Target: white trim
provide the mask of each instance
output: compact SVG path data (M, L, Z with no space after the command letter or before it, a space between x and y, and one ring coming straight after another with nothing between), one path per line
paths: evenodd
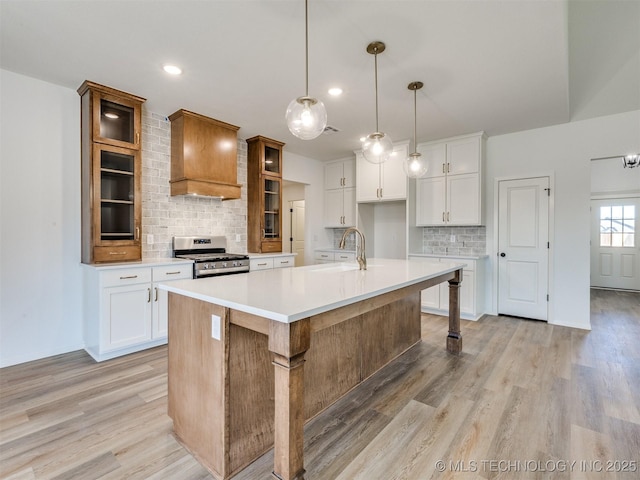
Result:
M549 297L547 321L550 324L563 325L555 321L555 297L554 270L555 232L555 175L553 171L550 172L542 172L536 175L526 175L494 177L494 191L493 214L494 215L492 251L487 253L489 254L490 267L492 271L492 290L491 309L490 314L494 315L498 315L498 268L497 264L499 231L499 183L503 181L524 180L538 178L548 178L550 191L549 200L549 215L548 220L549 224L548 235L550 244L548 260L548 291Z
M617 199L636 198L640 198L640 193L632 192L618 192L614 193L592 193L590 199L593 200L602 200Z

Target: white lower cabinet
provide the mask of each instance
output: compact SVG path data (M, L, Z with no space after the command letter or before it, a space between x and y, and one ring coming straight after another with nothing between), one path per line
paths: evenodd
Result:
M160 283L166 283L173 280L192 278L192 262L167 265L131 267L105 267L85 265L84 324L85 349L97 361L101 361L166 343L168 330L168 293L158 288Z
M463 270L463 277L459 294L461 317L470 320L478 320L484 313L484 289L481 284L484 276L484 258L473 259L446 257L423 257L410 255L409 260L416 261L447 262L463 263L467 265ZM443 283L422 291L421 296L421 306L423 312L443 315L447 315L449 308L449 287L447 283Z
M254 256L250 254L249 256L250 260L250 271L255 271L279 268L295 267L295 254L287 255L288 254L265 255L260 255Z
M315 263L318 264L330 263L343 262L356 262L356 257L355 252L347 251L321 250L315 250Z

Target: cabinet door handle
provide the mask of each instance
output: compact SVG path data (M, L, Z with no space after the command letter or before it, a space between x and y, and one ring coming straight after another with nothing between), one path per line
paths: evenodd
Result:
M444 224L445 220L445 212L442 212L442 221Z
M442 166L442 172L443 174L446 173L445 170L445 163L443 163Z
M139 277L136 275L131 275L127 276L121 276L120 278L121 280L128 279L133 279Z
M448 161L447 166L447 173L450 173L450 164Z
M109 255L125 255L127 254L126 250L125 252L115 252L111 251L113 252L109 252Z
M450 220L450 212L447 212L447 222L451 221Z
M268 264L266 263L258 263L257 266L265 266Z
M140 132L136 132L136 144L138 144L139 146L140 140Z
M158 300L158 288L156 287L154 287L154 301L157 302Z
M136 234L135 239L138 240L140 239L140 230L139 226L136 226Z
M148 290L148 303L152 302L151 301L151 288L146 289Z
M383 198L383 188L380 188L380 198Z
M328 255L321 254L321 257L324 258L328 258Z
M174 271L170 272L166 272L165 275L173 275L181 273L180 271Z
M280 264L289 264L289 261L281 261Z

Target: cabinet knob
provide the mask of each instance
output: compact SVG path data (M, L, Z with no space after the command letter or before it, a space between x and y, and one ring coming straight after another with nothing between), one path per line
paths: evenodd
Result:
M502 252L500 253L500 257L504 257L502 258L506 257L506 253Z

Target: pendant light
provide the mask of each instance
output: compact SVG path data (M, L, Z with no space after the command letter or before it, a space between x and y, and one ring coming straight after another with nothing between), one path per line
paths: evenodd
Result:
M327 124L327 114L324 104L319 100L309 96L308 77L308 0L305 0L305 75L306 85L305 96L299 97L291 101L287 109L285 116L288 128L293 135L304 140L310 140L319 136L324 130Z
M386 161L389 157L393 150L393 146L392 141L389 136L384 133L380 132L378 122L378 90L377 67L377 55L385 51L385 43L376 41L369 44L366 49L367 52L374 55L375 63L375 85L376 107L376 130L365 138L363 145L363 154L365 159L371 163L376 164L380 164Z
M404 160L403 167L406 175L410 178L420 178L427 172L428 166L425 160L417 150L417 137L416 133L417 117L417 91L423 87L423 83L418 81L409 84L408 89L414 91L414 152L408 155L408 157Z

